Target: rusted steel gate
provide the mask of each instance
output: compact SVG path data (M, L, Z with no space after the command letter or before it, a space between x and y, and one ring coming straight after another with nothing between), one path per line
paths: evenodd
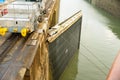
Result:
M76 54L77 54L78 51L80 47L79 44L80 46L80 40L81 30L82 16L81 12L82 11L78 12L74 15L63 22L58 24L50 29L48 33L49 33L48 39L49 43L49 52L50 66L52 71L53 79L54 80L59 80L59 79L61 75L64 71L72 57Z

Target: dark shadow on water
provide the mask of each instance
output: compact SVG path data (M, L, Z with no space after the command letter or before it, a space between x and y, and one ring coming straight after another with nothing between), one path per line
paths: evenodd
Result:
M101 8L97 8L98 11L104 16L109 19L109 21L106 26L120 39L120 19L110 14L105 11L100 9Z
M75 80L76 76L78 72L78 55L80 54L76 53L75 54L69 63L65 70L61 76L59 80Z

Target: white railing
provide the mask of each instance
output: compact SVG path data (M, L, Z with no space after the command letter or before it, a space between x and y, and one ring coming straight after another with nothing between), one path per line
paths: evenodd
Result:
M38 6L36 2L20 2L17 1L13 2L5 7L2 7L4 8L0 10L4 10L6 9L8 12L9 13L4 14L4 11L3 12L3 14L0 18L0 25L3 26L8 26L6 27L13 26L24 26L29 23L32 24L34 24L34 20L37 8L38 8Z

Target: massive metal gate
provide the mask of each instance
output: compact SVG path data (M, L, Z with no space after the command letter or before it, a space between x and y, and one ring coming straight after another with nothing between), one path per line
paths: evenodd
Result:
M82 17L80 17L77 21L70 26L67 30L58 37L53 42L49 44L49 52L50 58L52 69L53 76L54 80L58 80L61 74L62 74L68 63L74 54L77 53L77 52L79 48L80 41L81 27Z

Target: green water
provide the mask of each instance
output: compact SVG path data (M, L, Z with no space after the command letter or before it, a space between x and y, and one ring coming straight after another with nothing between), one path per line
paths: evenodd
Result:
M64 72L61 77L60 80L105 80L106 78L112 63L120 48L120 19L118 19L104 11L92 5L85 0L61 0L60 15L60 20L58 21L62 21L70 16L76 12L80 10L82 10L83 15L83 19L81 37L81 41L79 54L76 54L74 58L72 59Z

